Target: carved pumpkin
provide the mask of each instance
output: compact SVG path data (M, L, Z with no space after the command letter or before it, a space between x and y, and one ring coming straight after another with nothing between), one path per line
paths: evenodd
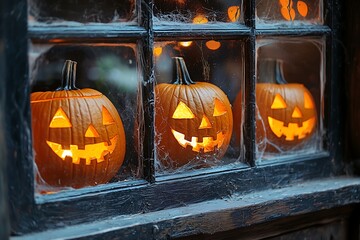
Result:
M174 59L174 71L175 75L173 83L169 84L164 83L158 84L155 88L155 142L158 159L166 166L178 167L188 163L192 160L210 158L220 159L225 153L229 144L232 132L232 113L231 106L226 96L221 89L212 84L204 82L194 82L191 80L184 61L182 58L178 57Z
M267 151L274 151L269 146L275 146L275 149L288 150L301 146L301 144L306 142L315 131L317 122L317 114L314 100L309 90L303 85L294 83L290 84L285 82L282 72L282 62L274 60L265 60L260 62L259 67L259 82L256 86L256 103L257 107L256 120L256 132L257 144L264 141L272 144L267 146ZM234 104L234 121L241 121L241 95L239 92ZM240 138L240 133L236 132L237 138Z
M117 172L123 163L125 152L125 136L122 122L114 105L101 93L93 89L77 89L75 85L76 63L67 59L63 69L63 86L53 92L35 92L31 94L33 141L36 162L40 176L49 184L53 186L69 186L77 188L90 185L94 185L108 182Z

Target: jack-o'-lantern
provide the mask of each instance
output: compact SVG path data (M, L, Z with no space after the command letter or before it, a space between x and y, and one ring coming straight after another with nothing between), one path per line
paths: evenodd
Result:
M317 121L317 113L314 100L309 90L304 85L293 83L289 84L284 80L282 70L282 61L267 59L259 62L259 82L256 86L256 101L257 105L256 130L256 136L258 144L265 141L269 143L267 147L268 152L276 149L285 150L290 150L298 147L302 147L305 142L312 136L316 129ZM235 121L241 121L241 96L240 92L234 104L234 117ZM239 137L239 133L235 134ZM275 145L275 148L270 147Z
M79 89L75 88L76 62L69 60L64 63L62 85L57 91L35 92L31 94L33 142L35 154L35 161L41 178L51 186L70 186L75 188L108 182L117 172L123 163L125 152L125 136L122 122L116 109L109 99L99 92L93 89Z
M227 97L221 89L214 85L206 82L193 82L190 77L184 61L180 56L174 59L174 81L170 84L164 83L158 84L155 88L155 141L157 157L164 165L176 168L197 159L220 159L225 153L229 144L232 132L232 113L231 106Z

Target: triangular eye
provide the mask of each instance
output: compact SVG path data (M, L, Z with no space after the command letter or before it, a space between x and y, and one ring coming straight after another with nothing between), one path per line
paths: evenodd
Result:
M180 101L180 102L177 107L173 114L172 118L177 119L193 119L195 116L190 109L186 104Z
M276 94L275 98L271 106L271 109L282 109L287 107L287 106L284 100L280 94Z
M110 125L115 123L115 122L109 111L103 106L102 109L102 115L103 121L103 125Z
M55 114L51 122L49 127L52 128L65 128L72 127L72 125L69 119L63 109L60 107Z
M215 117L223 115L227 113L227 110L224 104L219 99L215 98L214 101L214 111L213 116Z
M304 108L307 109L313 109L314 107L314 103L312 98L309 93L305 92L304 93Z

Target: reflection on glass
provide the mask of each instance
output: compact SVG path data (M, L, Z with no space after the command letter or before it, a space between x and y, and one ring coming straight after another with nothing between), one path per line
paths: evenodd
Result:
M130 23L136 19L135 11L136 5L135 0L110 1L98 0L54 0L50 1L28 0L29 16L29 25L40 24L64 24L65 21L66 24L85 23Z
M236 93L239 91L244 72L242 54L242 43L238 41L226 40L228 41L209 40L205 41L185 41L193 44L183 46L182 42L155 42L155 49L161 48L161 54L155 56L155 71L157 83L155 90L155 126L156 168L157 172L163 174L170 172L180 172L195 169L221 165L236 161L240 156L240 144L236 142L231 133L233 125L231 104L234 100ZM186 61L186 65L179 65L182 67L176 67L173 56L180 56ZM174 88L173 95L167 92ZM182 84L173 84L181 80ZM240 128L240 123L235 126Z
M308 153L321 150L322 118L320 117L323 82L323 67L324 41L321 39L306 39L299 41L292 39L281 38L279 39L262 39L257 42L257 74L256 97L257 108L256 115L256 124L257 158L269 158L283 154L292 154L297 152Z
M34 152L37 173L36 182L36 193L51 193L66 189L77 188L141 177L134 137L134 124L136 115L138 74L135 53L135 45L130 44L129 45L63 45L59 46L43 45L33 45L30 52L31 80L32 93L31 98ZM68 59L75 60L77 64L73 61L65 61ZM65 68L61 66L66 62Z
M241 5L238 4L243 1L227 0L217 0L213 1L201 0L180 0L182 1L176 0L172 1L162 0L154 0L154 12L155 16L154 21L159 21L163 23L170 22L185 23L202 24L206 24L210 22L236 22L243 21L243 17L241 11Z
M275 23L284 24L301 24L307 23L316 24L323 24L322 1L320 0L313 1L301 0L256 0L256 7L257 25L266 24L266 23L277 24Z

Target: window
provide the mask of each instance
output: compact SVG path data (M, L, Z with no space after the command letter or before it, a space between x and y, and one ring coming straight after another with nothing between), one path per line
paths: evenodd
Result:
M50 3L38 0L27 0L28 14L25 5L19 10L22 21L17 23L19 28L14 46L20 47L19 52L9 59L18 60L21 67L16 72L14 62L9 69L19 75L19 80L8 85L22 95L16 103L26 104L21 115L23 119L13 119L20 127L20 136L14 138L14 143L21 143L19 154L9 165L10 176L17 180L10 184L10 193L13 203L12 228L14 233L23 234L118 217L171 209L218 199L231 198L233 194L244 194L341 174L342 161L338 154L338 98L336 87L340 81L334 70L334 37L337 33L333 28L333 7L331 1L250 1L185 1L141 1L131 0L118 2L104 1L54 1ZM171 94L175 79L192 85L177 89L178 93ZM61 86L61 90L72 88L75 95L62 95L54 90ZM78 94L74 85L81 89L92 88ZM101 146L101 150L90 150L94 145ZM22 32L28 23L28 35ZM50 91L50 95L36 93ZM56 161L49 167L48 161ZM117 131L110 130L116 125Z

